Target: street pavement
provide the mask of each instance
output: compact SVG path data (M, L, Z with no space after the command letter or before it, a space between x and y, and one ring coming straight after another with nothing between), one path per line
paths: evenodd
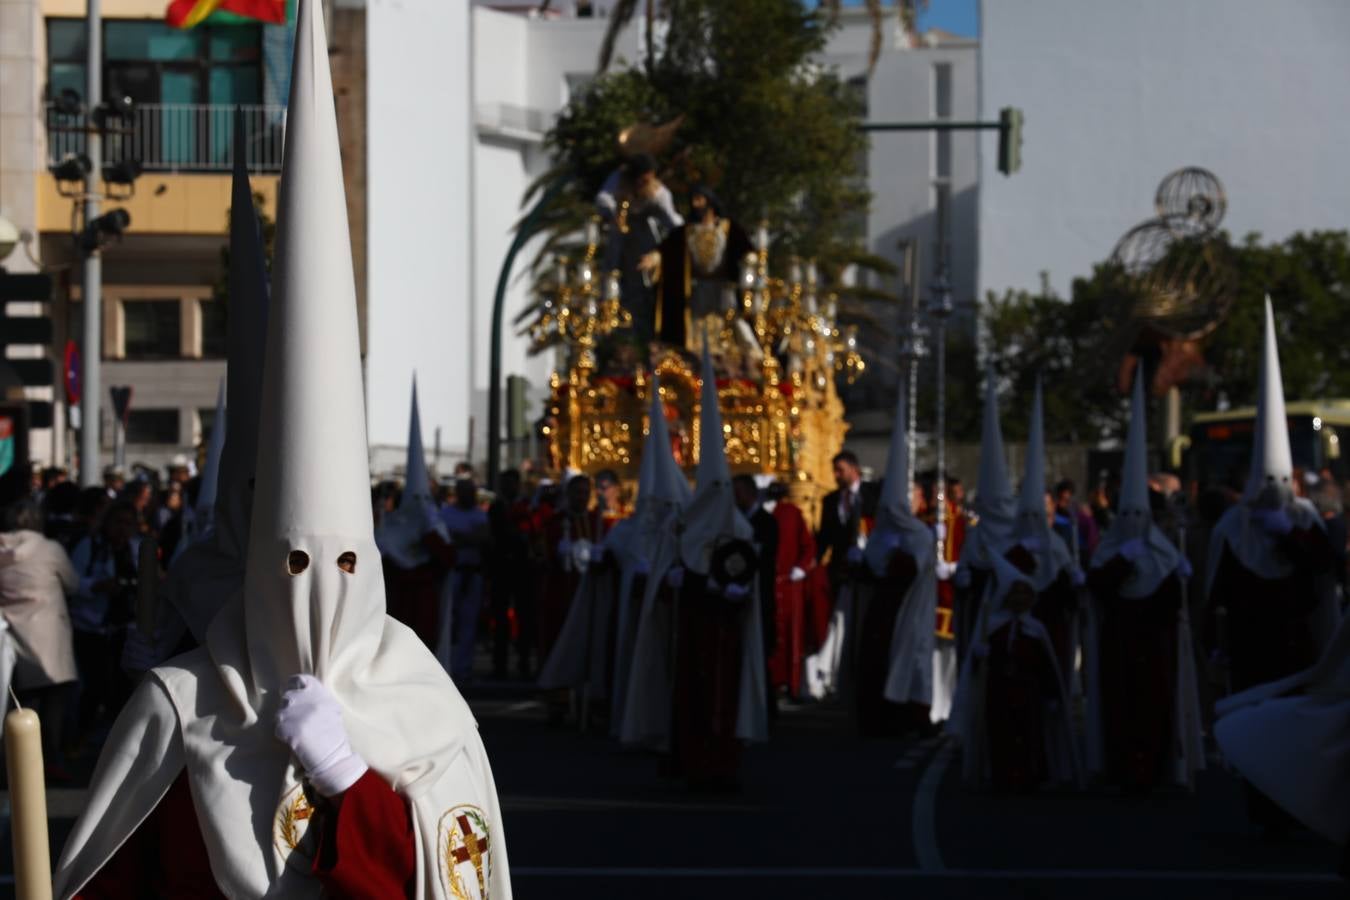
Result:
M784 708L769 744L750 748L744 756L742 789L733 793L692 793L679 781L660 777L655 755L623 751L609 738L548 724L545 707L526 683L481 681L467 692L492 762L504 816L515 896L521 900L712 898L917 898L1166 900L1350 898L1335 873L1340 851L1310 834L1298 833L1278 842L1267 841L1247 823L1240 783L1213 761L1193 794L1172 789L1129 798L1106 790L1044 792L1030 796L996 796L969 790L961 783L959 750L946 738L861 741L840 708L818 705ZM81 788L50 791L53 855L57 854L84 799ZM6 797L1 797L4 830L0 849L0 898L13 897Z
M732 794L692 794L681 782L660 778L655 756L621 751L610 739L546 725L545 710L523 689L507 685L485 685L470 693L502 797L515 893L518 898L892 898L1150 898L1344 898L1350 895L1334 875L1339 851L1309 833L1269 843L1246 820L1241 785L1215 762L1192 793L1169 789L1130 798L1108 790L1043 792L1032 796L997 796L969 790L961 781L959 752L947 738L861 741L840 709L813 705L784 710L771 741L744 754L742 790Z

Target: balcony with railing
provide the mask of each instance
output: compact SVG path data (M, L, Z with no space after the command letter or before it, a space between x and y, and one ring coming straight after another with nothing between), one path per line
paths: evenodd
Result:
M136 161L145 172L182 173L223 173L231 170L236 106L232 105L178 104L144 104L136 106L127 119L110 118L102 152L105 162ZM281 170L286 112L284 105L250 105L242 107L247 136L246 149L248 170L255 173L275 173ZM48 164L56 164L68 155L86 153L87 114L66 114L50 104L47 109Z

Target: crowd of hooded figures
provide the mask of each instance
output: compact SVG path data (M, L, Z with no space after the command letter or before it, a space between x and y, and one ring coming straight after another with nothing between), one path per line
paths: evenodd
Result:
M1135 369L1121 478L1109 521L1088 542L1071 512L1068 530L1048 498L1041 387L1034 392L1020 491L1010 489L992 376L985 399L979 478L971 515L935 520L913 509L923 496L911 486L906 397L900 396L884 479L871 491L841 457L839 489L825 497L804 584L821 583L829 604L822 617L784 588L804 583L765 543L758 521L775 500L737 491L726 464L710 364L704 359L700 457L693 491L673 459L655 384L635 510L586 550L595 565L579 567L561 629L545 655L539 683L553 698L571 696L584 726L586 705L605 707L609 730L622 744L660 751L665 769L700 785L735 785L740 747L765 738L780 699L846 703L860 735L947 732L959 745L965 781L977 788L1010 793L1105 784L1127 793L1195 785L1198 773L1220 758L1242 777L1253 822L1274 833L1301 824L1344 846L1348 833L1346 751L1350 750L1347 639L1339 628L1338 549L1320 513L1296 491L1272 313L1268 304L1251 472L1241 496L1196 535L1159 512L1148 464L1144 366ZM1196 572L1183 548L1204 561Z

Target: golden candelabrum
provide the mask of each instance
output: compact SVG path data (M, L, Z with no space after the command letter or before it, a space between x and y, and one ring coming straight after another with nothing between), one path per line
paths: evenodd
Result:
M691 476L698 459L700 383L698 353L705 330L718 375L718 390L728 461L734 472L769 476L787 481L792 495L814 522L821 497L833 487L832 458L842 447L847 425L836 387L836 375L851 382L865 371L854 327L838 325L838 300L828 292L821 301L816 265L791 259L784 278L770 277L767 227L757 228L752 251L741 261L737 285L729 285L723 307L691 323L688 347L651 346L645 359L635 349L625 358L616 350L601 369L596 347L608 336L632 327L632 316L620 304L620 272L597 274L598 221L586 228L586 249L574 267L566 257L557 259L553 280L541 289L536 318L526 329L536 350L564 347L550 382L552 395L543 426L552 468L590 473L611 468L630 484L636 481L648 416L653 373L660 378L662 403L676 460Z

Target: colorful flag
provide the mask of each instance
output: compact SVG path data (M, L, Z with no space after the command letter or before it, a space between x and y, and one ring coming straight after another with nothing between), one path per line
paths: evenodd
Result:
M284 25L287 20L287 0L172 0L166 11L165 18L169 25L185 29L194 27L206 21L223 24L230 21L250 20Z

